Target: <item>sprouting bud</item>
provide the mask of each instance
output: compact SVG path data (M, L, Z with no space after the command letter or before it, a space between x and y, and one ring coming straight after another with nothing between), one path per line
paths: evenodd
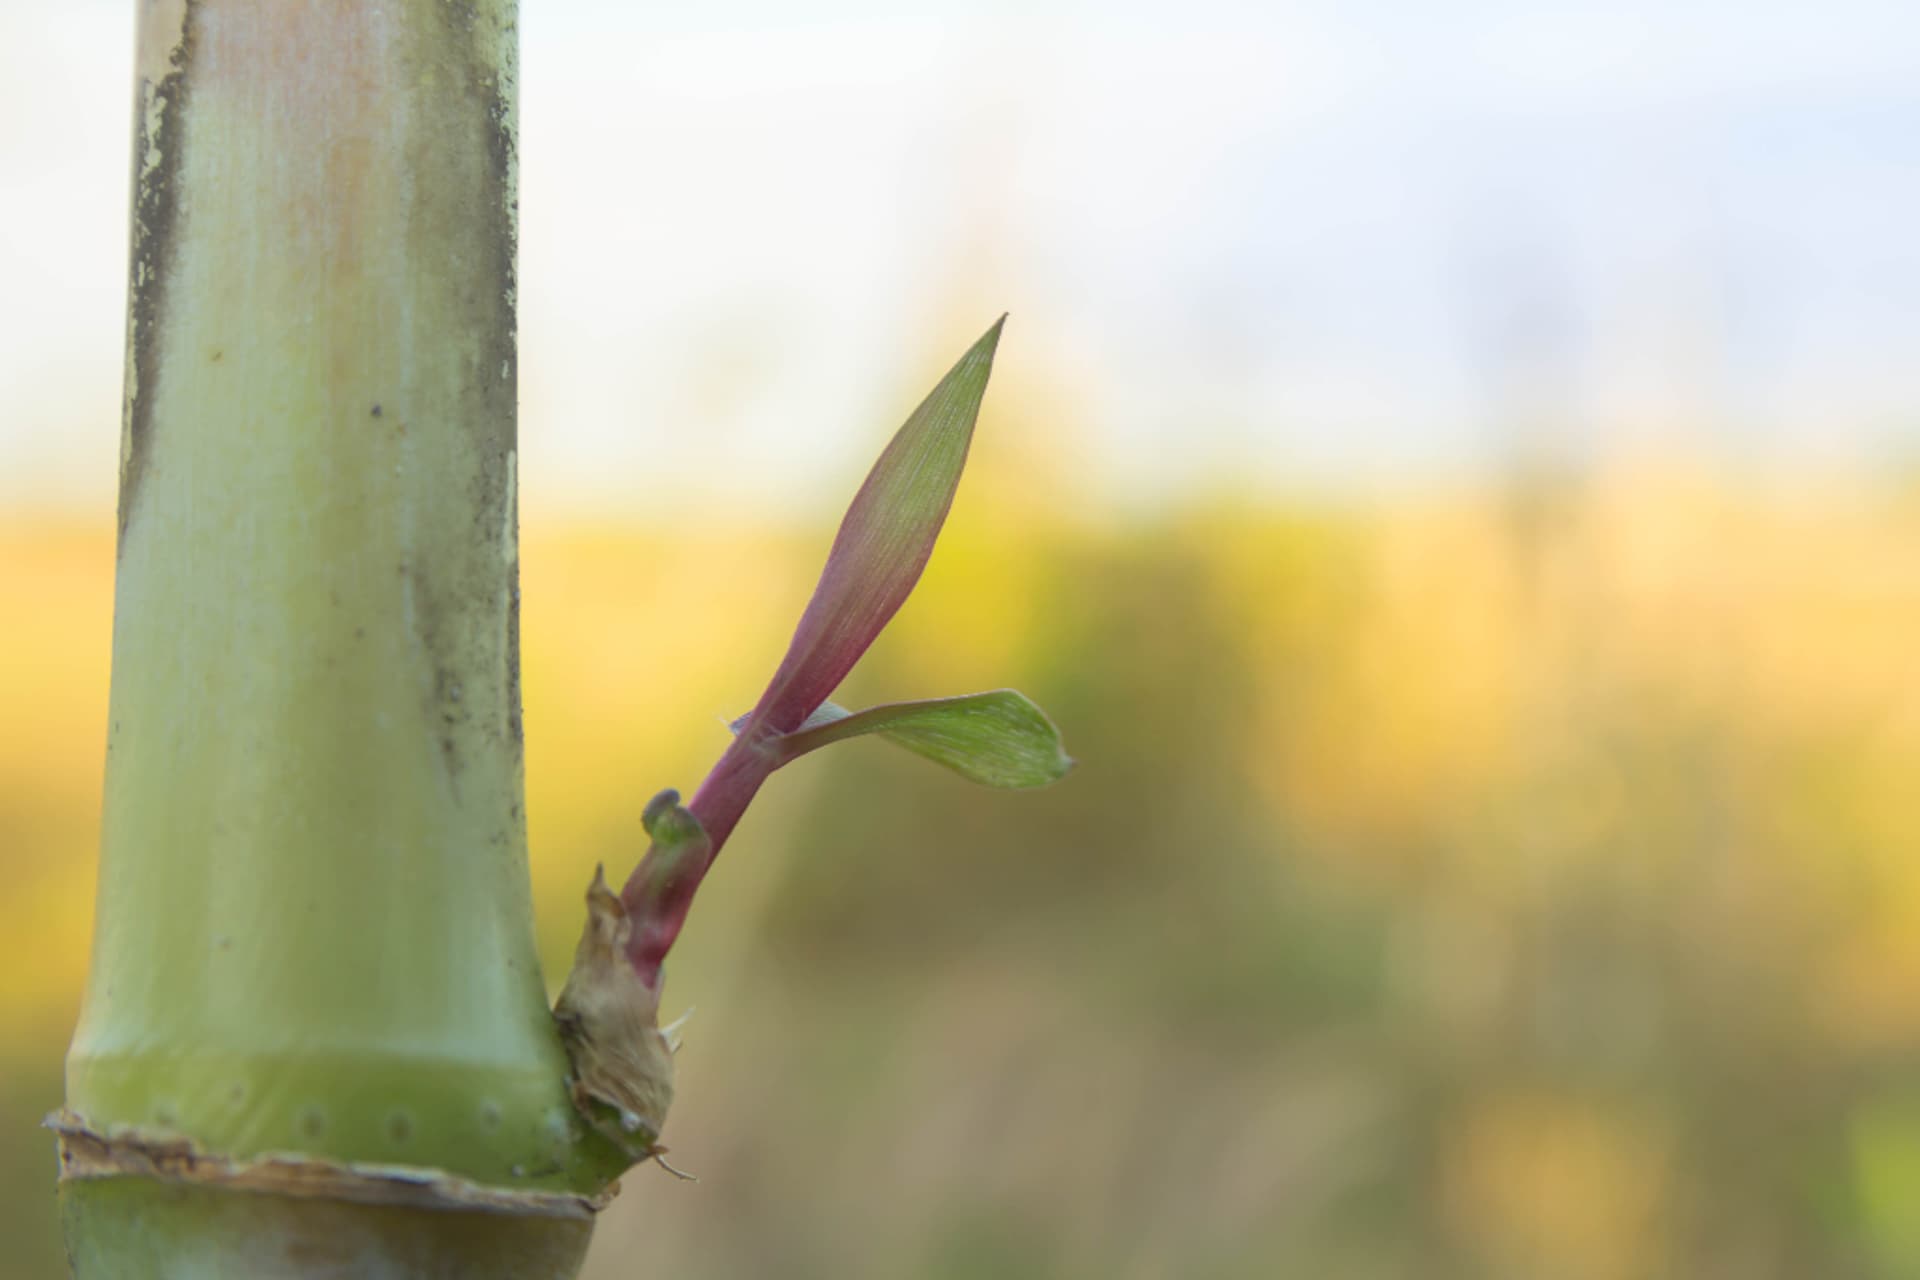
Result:
M1005 316L978 340L911 415L886 447L848 509L787 651L754 709L731 726L736 738L685 807L676 791L661 791L641 816L652 846L616 898L598 875L588 895L589 917L567 985L554 1011L574 1066L573 1100L589 1121L637 1160L659 1156L658 1140L672 1093L672 1049L657 1023L663 960L681 930L695 890L761 784L781 765L831 742L873 733L989 787L1037 787L1056 781L1072 767L1056 728L1036 704L1012 689L847 711L826 701L906 600L924 570L957 490L1003 325Z

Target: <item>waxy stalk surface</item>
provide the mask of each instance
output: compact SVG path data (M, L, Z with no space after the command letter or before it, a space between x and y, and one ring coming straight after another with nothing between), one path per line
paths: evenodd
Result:
M515 495L515 5L509 0L145 0L140 9L134 228L105 820L95 943L83 1014L68 1060L63 1192L71 1249L81 1276L569 1275L586 1245L592 1197L622 1162L575 1115L534 949L522 798Z

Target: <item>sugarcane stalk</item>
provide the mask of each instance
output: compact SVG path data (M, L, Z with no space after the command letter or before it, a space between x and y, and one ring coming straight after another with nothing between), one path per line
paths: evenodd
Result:
M515 0L140 0L133 220L110 719L95 941L60 1117L63 1213L79 1276L572 1276L602 1195L627 1160L576 1113L534 946L525 835L517 639L515 300Z

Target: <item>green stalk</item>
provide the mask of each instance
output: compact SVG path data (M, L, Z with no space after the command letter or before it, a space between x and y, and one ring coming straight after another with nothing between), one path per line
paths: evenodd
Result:
M516 3L506 0L143 0L140 13L133 248L109 744L96 935L82 1016L68 1057L62 1192L71 1254L80 1276L572 1276L587 1242L594 1202L627 1159L577 1116L534 948L525 842L516 623L514 215Z

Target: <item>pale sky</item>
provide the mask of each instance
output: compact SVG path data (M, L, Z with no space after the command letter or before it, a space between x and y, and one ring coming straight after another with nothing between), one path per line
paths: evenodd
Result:
M1264 3L602 3L525 0L522 90L522 490L530 503L620 513L661 499L809 511L833 505L937 369L1002 310L1012 311L996 393L1059 412L1018 415L1023 430L1051 430L1089 495L1150 502L1214 486L1282 492L1454 478L1524 459L1575 460L1673 448L1774 472L1920 464L1920 5L1909 3ZM0 1L0 272L13 303L0 318L0 505L110 504L118 439L133 0Z

